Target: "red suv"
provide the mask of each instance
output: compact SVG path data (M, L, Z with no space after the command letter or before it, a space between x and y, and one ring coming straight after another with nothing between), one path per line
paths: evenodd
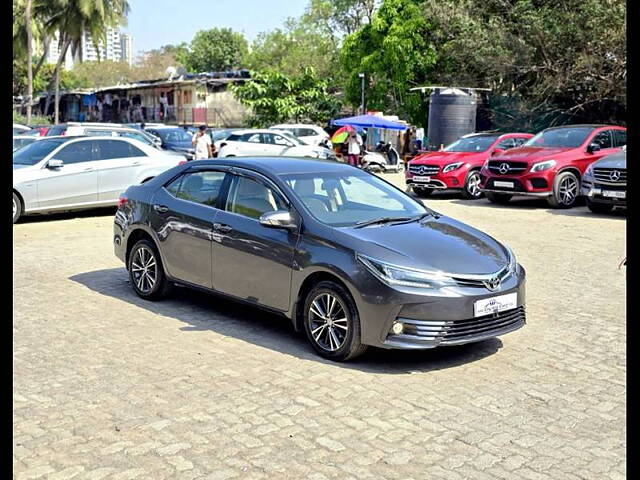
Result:
M480 189L480 169L487 159L505 150L519 146L534 136L526 133L511 133L507 134L491 133L478 133L465 135L442 150L421 155L410 161L405 174L407 186L411 188L417 195L424 197L429 195L436 189L446 189L461 190L463 197L469 199L476 199L482 196Z
M589 165L604 156L619 151L626 142L626 128L617 126L599 125L571 125L545 129L529 140L521 147L504 152L487 160L481 171L481 190L492 203L507 203L513 195L542 197L547 198L549 205L555 208L568 208L573 206L580 192L580 178Z

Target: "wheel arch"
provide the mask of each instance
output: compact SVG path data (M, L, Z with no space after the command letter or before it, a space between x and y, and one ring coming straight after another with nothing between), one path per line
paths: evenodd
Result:
M155 245L159 253L158 245L155 239L151 233L141 226L136 227L128 234L126 243L125 256L125 265L128 269L130 253L134 245L140 240L145 239L151 241Z
M565 166L567 167L563 167L556 173L556 177L561 174L567 172L573 173L577 178L579 183L581 183L581 179L582 175L577 167L573 166Z

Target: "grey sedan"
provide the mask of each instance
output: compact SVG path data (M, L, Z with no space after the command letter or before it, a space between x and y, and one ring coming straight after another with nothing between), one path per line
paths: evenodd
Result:
M141 185L132 186L121 196L114 222L114 246L116 255L126 264L134 291L142 298L153 300L167 295L174 284L215 292L289 317L295 329L304 332L315 351L322 356L339 362L357 357L369 346L387 348L420 349L474 342L511 332L525 325L525 272L509 248L473 227L439 214L378 177L351 166L329 161L280 157L245 158L239 159L205 160L176 167Z

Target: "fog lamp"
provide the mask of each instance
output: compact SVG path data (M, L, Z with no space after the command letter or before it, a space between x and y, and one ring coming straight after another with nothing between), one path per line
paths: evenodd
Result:
M400 322L394 322L392 326L392 332L396 335L398 335L402 333L404 328L402 323Z

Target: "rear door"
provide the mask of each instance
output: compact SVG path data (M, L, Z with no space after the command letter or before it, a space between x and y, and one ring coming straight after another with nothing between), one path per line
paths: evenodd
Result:
M96 204L98 200L98 185L97 162L94 157L93 150L93 140L80 140L65 144L51 159L63 160L63 166L59 168L51 168L43 167L37 181L38 199L40 207L62 208Z
M147 156L143 151L126 141L115 138L109 139L95 139L96 150L95 155L99 161L97 165L98 175L98 202L117 202L120 193L133 184L137 183L139 173L146 162Z
M213 224L219 212L219 202L227 174L225 169L191 169L169 182L153 195L150 216L150 225L160 243L165 268L172 278L207 288L212 288L212 243L214 239Z

